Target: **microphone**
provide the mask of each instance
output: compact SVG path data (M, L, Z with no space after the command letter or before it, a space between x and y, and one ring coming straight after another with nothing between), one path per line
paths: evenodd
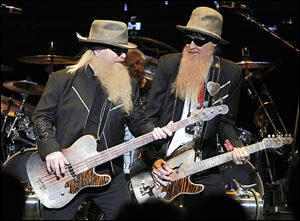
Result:
M1 13L4 14L2 13L15 14L20 14L22 13L22 9L20 8L19 8L12 6L8 6L5 4L1 4Z
M220 3L217 3L217 1L214 1L214 4L217 9L222 8L233 9L237 8L242 9L248 9L249 7L245 5L240 3L241 2L228 1L224 1Z

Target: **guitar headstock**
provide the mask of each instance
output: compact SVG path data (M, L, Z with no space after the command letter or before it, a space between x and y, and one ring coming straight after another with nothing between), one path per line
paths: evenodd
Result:
M224 105L221 105L205 108L198 110L195 111L191 114L194 116L200 116L201 118L200 120L206 121L210 120L216 116L220 114L227 114L229 110L228 106L223 104Z
M282 146L287 144L291 144L293 141L293 137L292 139L291 135L284 135L286 136L280 135L276 136L274 135L270 136L269 134L268 138L264 138L263 141L262 141L267 148L278 148Z

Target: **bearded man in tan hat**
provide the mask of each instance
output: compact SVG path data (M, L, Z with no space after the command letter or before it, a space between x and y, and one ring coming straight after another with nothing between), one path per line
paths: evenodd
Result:
M145 154L145 161L153 163L152 170L152 175L155 180L157 187L166 186L171 181L170 174L175 173L164 159L171 156L174 151L183 146L187 145L193 148L195 152L194 161L197 162L220 154L219 144L226 147L227 151L232 151L232 156L236 164L240 164L244 163L249 159L249 155L244 149L239 141L235 131L235 124L238 108L241 84L241 68L237 65L230 61L217 56L215 52L218 44L223 45L229 43L221 37L221 33L223 24L223 18L219 12L207 7L199 7L194 9L190 18L186 26L177 25L176 27L182 32L185 42L182 53L178 53L166 55L161 58L153 82L149 98L145 112L147 117L149 117L156 126L160 126L164 125L170 121L176 121L184 119L193 114L193 111L202 107L209 107L221 104L226 104L229 108L229 112L225 115L220 115L207 122L200 122L182 129L177 130L172 137L164 140L162 145L156 147L158 153L147 151ZM213 167L203 173L196 173L191 176L191 181L195 183L204 185L204 189L201 193L193 195L185 195L187 207L189 207L187 199L197 197L206 197L213 194L225 194L225 184L217 167ZM182 186L178 186L176 190L183 190L190 185L183 183Z
M49 174L55 174L58 181L71 174L73 178L82 190L66 205L59 206L60 199L67 195L63 192L57 196L50 194L53 201L48 208L44 207L42 214L44 219L59 220L73 219L82 201L89 197L104 213L104 218L110 220L115 219L120 208L125 204L132 202L123 170L123 158L119 153L117 149L105 155L111 159L106 161L104 155L102 161L107 163L93 165L98 167L88 166L99 174L104 174L109 181L105 186L98 187L104 183L93 174L87 174L82 177L77 174L79 165L71 162L82 162L91 163L91 157L99 151L106 150L123 142L125 123L131 132L136 137L152 131L154 140L165 138L173 134L167 129L155 128L143 114L139 102L137 81L131 80L127 69L123 64L128 49L136 48L135 44L128 42L127 24L118 21L104 20L95 20L92 24L88 37L83 37L77 33L78 40L89 47L76 64L51 74L48 81L43 94L37 106L33 115L34 126L38 135L37 142L38 153L45 162L45 166ZM97 140L97 148L93 149L80 146L73 148L72 144L81 137L88 134ZM64 152L63 148L71 147L68 151ZM42 203L48 201L40 199ZM85 185L80 186L83 182Z

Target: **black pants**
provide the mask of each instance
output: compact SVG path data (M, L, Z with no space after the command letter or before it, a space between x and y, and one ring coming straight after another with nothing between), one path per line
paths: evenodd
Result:
M184 199L183 200L184 206L188 213L188 210L195 207L195 203L205 199L205 198L216 195L220 195L224 194L225 196L225 186L223 178L221 174L210 174L202 176L193 175L192 178L192 182L198 184L203 184L204 186L204 190L198 194L193 194L189 195L189 194L184 195Z
M131 196L128 189L124 173L122 172L113 178L111 182L107 185L103 187L87 188L81 190L73 200L68 204L64 207L60 209L49 209L45 207L43 208L42 215L43 220L71 220L76 214L80 205L84 200L89 199L96 205L99 207L104 214L104 218L107 220L111 220L116 219L120 209L126 204L131 202Z

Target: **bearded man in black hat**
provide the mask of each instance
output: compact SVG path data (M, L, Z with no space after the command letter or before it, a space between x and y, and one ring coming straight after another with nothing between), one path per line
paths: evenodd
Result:
M64 155L63 149L69 147L81 137L88 134L93 136L97 142L97 151L106 150L123 142L125 123L131 132L136 137L152 131L153 140L162 139L173 134L167 129L156 128L143 114L139 102L138 90L139 90L137 81L131 80L127 69L123 64L128 49L136 48L135 44L128 42L127 24L118 21L104 20L95 20L90 29L89 37L83 37L77 33L77 38L88 48L76 64L51 74L48 81L43 94L37 106L33 115L34 126L38 135L37 142L38 153L45 162L45 166L49 174L55 174L58 180L71 173L75 181L79 165L72 165L71 161L81 158L84 163L85 157L95 154L96 150L82 150L78 147L79 154L73 158L68 154L69 158ZM117 155L105 163L94 168L97 173L109 175L110 182L104 186L83 188L69 203L61 208L58 205L60 198L67 194L62 193L52 198L57 198L57 205L54 200L53 206L44 207L42 214L44 219L56 219L61 220L72 219L76 213L82 201L89 197L104 213L104 218L110 220L115 219L120 208L125 204L132 202L123 170L123 157L118 155L117 149L108 156ZM76 184L97 178L86 176L84 180L78 179ZM88 186L92 186L96 183L91 182ZM47 202L46 200L40 202Z
M197 162L220 154L219 144L225 147L228 151L232 151L233 161L237 164L242 164L249 160L249 155L242 146L238 139L234 128L238 109L242 76L240 67L232 62L216 55L216 46L229 43L221 38L221 34L223 23L223 18L221 14L213 9L206 7L197 7L193 12L186 26L177 25L176 27L182 32L185 44L182 53L169 54L161 57L153 82L145 113L152 121L157 126L161 126L166 124L170 121L176 121L184 119L191 115L193 111L205 107L209 107L223 103L229 107L229 112L224 115L219 115L207 122L200 122L194 125L177 130L172 137L162 141L164 143L157 147L158 152L152 151L146 151L144 158L145 162L152 163L152 175L156 183L157 189L161 186L167 186L171 180L170 175L176 171L168 165L165 159L181 147L187 145L195 150L195 157L194 161ZM193 195L185 195L186 203L188 206L188 199L196 197L205 197L214 194L225 194L225 184L217 166L202 172L191 175L191 182L204 185L204 189L201 193ZM182 189L179 185L178 189Z

